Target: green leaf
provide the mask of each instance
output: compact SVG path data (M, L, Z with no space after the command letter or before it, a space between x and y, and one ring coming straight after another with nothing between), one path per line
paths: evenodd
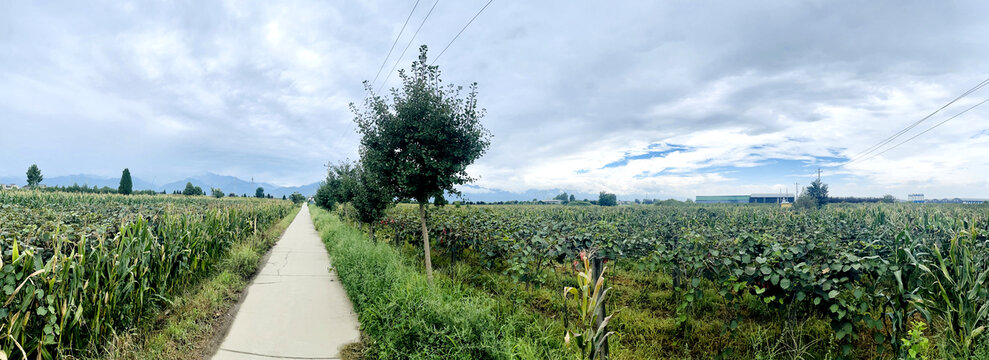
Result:
M780 287L786 290L790 288L791 283L789 279L783 278L785 279L780 280L780 284L779 282ZM797 301L803 300L803 299L805 295L803 292L798 292L797 297Z
M885 341L885 337L882 333L878 332L874 332L873 334L874 340L875 343L880 344L884 343Z
M828 294L829 299L833 299L835 298L840 294L838 290L831 290Z

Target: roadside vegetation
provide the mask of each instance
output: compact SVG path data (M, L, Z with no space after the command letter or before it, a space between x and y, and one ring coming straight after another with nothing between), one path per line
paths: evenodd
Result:
M384 242L374 242L351 224L341 221L338 215L316 207L311 209L314 222L333 260L334 267L350 298L358 315L365 338L362 355L368 358L393 359L541 359L566 357L561 336L563 329L559 323L547 320L534 311L519 310L516 303L507 298L493 297L484 292L464 286L444 274L435 276L432 286L408 252L415 248L396 249Z

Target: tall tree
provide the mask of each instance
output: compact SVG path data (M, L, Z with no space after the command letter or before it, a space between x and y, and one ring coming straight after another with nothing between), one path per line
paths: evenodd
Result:
M808 188L806 188L806 193L810 196L815 199L818 207L825 205L828 201L828 184L823 184L820 178L814 180Z
M187 182L185 188L182 192L182 194L187 196L200 195L204 195L204 193L201 187L197 186L193 186L192 182Z
M258 187L256 190L255 197L258 198L264 198L265 196L264 190L263 187Z
M352 203L358 219L362 223L367 224L370 238L375 241L375 223L381 220L384 216L387 209L392 202L393 198L388 189L384 187L380 178L376 174L367 172L361 164L357 165L357 185Z
M314 201L316 205L324 208L328 210L334 210L335 202L332 196L332 190L326 181L321 183L314 196Z
M421 46L419 60L413 62L410 72L400 71L402 89L391 89L391 103L374 94L372 87L365 81L368 94L361 110L351 104L361 136L361 156L365 170L380 176L383 185L397 200L412 199L418 201L427 277L431 282L432 274L429 239L426 223L428 199L442 196L444 192L459 195L455 187L473 181L466 172L466 167L483 155L490 144L490 134L480 123L484 110L477 107L476 83L469 85L467 96L461 96L462 87L443 86L438 68L427 63L427 46Z
M119 183L118 192L119 194L128 195L132 194L133 190L132 178L128 168L125 168L122 173L122 175Z
M617 205L617 199L615 194L608 193L603 191L599 193L598 205L603 206L613 206Z
M349 161L342 161L335 165L328 166L328 172L326 182L331 191L331 195L335 203L343 203L352 202L357 194L359 183L359 165Z
M32 164L29 168L26 173L27 177L27 183L28 187L35 187L39 185L43 180L43 176L40 170L36 164Z
M226 195L225 194L221 188L211 188L211 193L213 197L218 198L222 198Z

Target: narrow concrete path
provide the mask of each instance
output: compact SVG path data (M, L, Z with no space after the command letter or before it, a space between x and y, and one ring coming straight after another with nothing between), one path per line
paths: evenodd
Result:
M212 359L338 359L340 346L359 340L359 325L351 304L335 273L329 271L330 261L323 244L313 225L308 207L304 206L272 250L269 259L248 289L247 295L234 318L230 330Z

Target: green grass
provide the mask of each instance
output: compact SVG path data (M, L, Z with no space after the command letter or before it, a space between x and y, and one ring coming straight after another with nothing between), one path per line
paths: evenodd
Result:
M726 332L726 325L733 319L721 296L711 288L707 288L688 318L687 330L677 326L675 310L678 302L669 275L640 270L630 262L609 262L608 286L612 287L607 309L619 312L612 320L610 328L619 334L611 338L611 359L635 359L652 358L675 359L712 359L721 357L732 359L768 359L823 358L833 346L831 339L833 333L825 319L807 314L786 318L771 310L755 296L748 296L742 301L740 331ZM449 257L434 252L436 273L447 274L462 286L516 303L518 310L539 314L544 320L557 324L551 327L561 329L557 335L562 336L563 316L575 317L574 304L564 305L562 298L562 287L576 285L575 272L565 266L557 266L546 271L546 282L540 286L527 287L512 280L510 276L481 267L469 253L454 264L449 264ZM410 247L405 256L414 257L417 250Z
M223 259L217 272L199 285L189 289L170 300L172 305L161 310L138 328L118 335L106 352L92 359L170 359L207 358L211 351L211 342L224 322L224 316L239 299L242 292L259 268L261 258L274 244L299 212L298 207L279 222L260 234L238 241Z
M519 308L516 303L505 298L492 296L472 288L463 286L443 273L437 273L432 286L427 283L422 269L396 249L384 243L373 243L359 230L341 222L336 215L311 206L315 224L333 260L333 265L351 300L358 315L365 338L362 351L366 357L385 359L539 359L567 357L562 342L562 326L557 322L548 320L534 312Z

